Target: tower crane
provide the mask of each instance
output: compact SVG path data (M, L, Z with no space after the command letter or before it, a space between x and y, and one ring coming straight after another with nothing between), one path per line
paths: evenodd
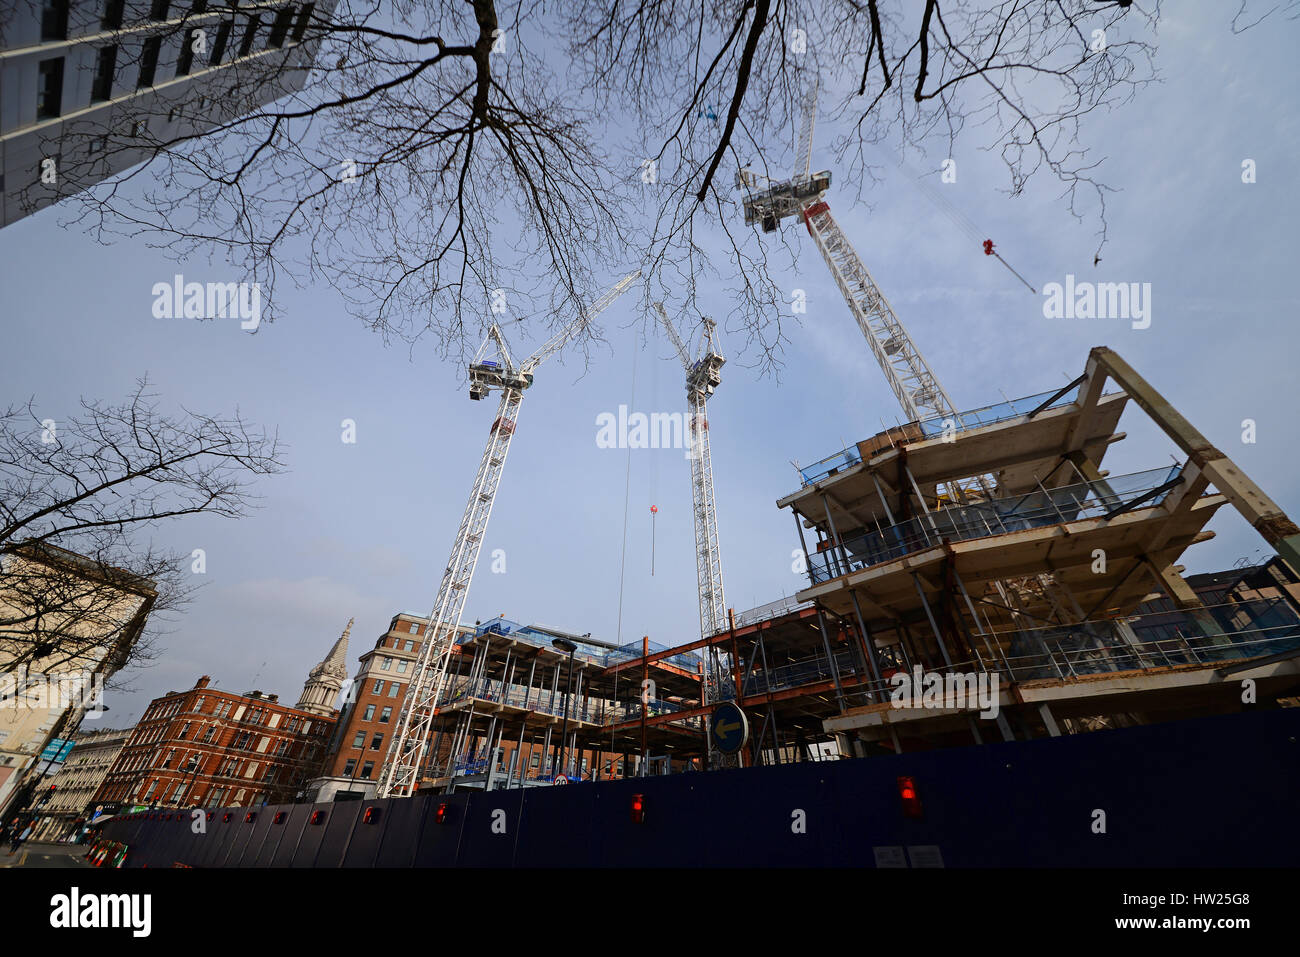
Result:
M746 225L760 224L765 232L775 231L781 219L797 216L803 220L904 412L912 420L943 418L956 423L956 408L848 239L834 219L824 197L831 184L831 173L826 170L811 174L812 142L816 116L817 86L804 97L801 126L796 148L795 165L789 180L776 181L742 168L737 175L737 186L747 189L743 204ZM953 496L961 501L970 492L992 493L987 479L951 483Z
M641 276L639 269L624 277L520 364L515 365L500 329L494 322L468 369L470 399L481 400L493 390L501 391L498 408L437 595L398 726L398 733L379 777L378 794L382 797L412 795L418 786L420 769L429 740L431 725L448 684L448 670L461 617L526 389L533 385L535 368L569 342ZM495 358L489 358L489 347L495 346Z
M654 303L655 308L685 369L690 451L700 626L701 638L707 638L726 628L726 612L714 497L709 429L706 402L720 382L720 370L725 361L718 348L714 333L716 325L712 319L704 318L700 347L694 360L674 327L661 303ZM725 677L716 649L710 647L709 673L705 682L705 704L717 699Z
M802 219L821 253L898 401L911 420L955 415L953 404L857 253L833 217L824 196L831 184L831 173L825 170L811 174L812 141L816 115L817 91L815 87L803 100L803 114L792 175L787 181L772 181L745 168L739 171L736 184L749 190L743 204L746 225L760 224L765 232L775 231L781 219L797 216Z

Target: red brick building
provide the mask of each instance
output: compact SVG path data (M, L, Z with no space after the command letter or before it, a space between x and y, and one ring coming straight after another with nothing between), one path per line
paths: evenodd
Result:
M135 805L182 806L246 806L293 801L309 780L319 774L339 714L332 705L346 676L345 665L348 633L347 629L326 658L311 673L296 707L279 704L277 695L254 691L241 694L211 688L209 676L201 676L193 688L156 698L141 717L92 801L120 809Z
M373 797L389 747L398 730L398 722L427 629L427 617L402 613L393 617L388 631L377 640L375 647L359 656L360 666L351 686L321 775L308 786L308 794L316 801ZM461 631L473 631L463 626Z

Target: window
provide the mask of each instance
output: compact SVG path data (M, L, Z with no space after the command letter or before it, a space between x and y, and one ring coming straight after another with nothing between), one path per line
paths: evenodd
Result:
M149 782L148 788L142 796L140 800L144 801L148 800L153 793L158 783L157 779Z
M540 759L540 754L534 753L531 757L529 767L535 769L539 767Z
M370 746L370 750L379 750L382 744L383 738L384 737L383 733L375 733L372 739Z
M412 634L419 634L419 627L418 623L411 623L408 631ZM410 643L408 640L408 646ZM308 5L309 7L312 5Z
M170 4L170 0L152 0L150 17L155 20L166 20L168 17L168 12Z
M260 16L255 14L248 17L247 25L239 50L239 56L244 56L248 55L252 48L256 34L260 26Z
M369 780L372 775L374 766L373 762L365 762L363 765L360 777L364 780Z
M203 736L202 741L205 743L209 743L212 741L217 729L215 725L208 727Z
M303 6L300 12L293 31L292 39L295 43L301 41L309 24L314 7L314 3L308 3ZM416 633L417 625L411 624L411 633Z
M393 659L389 657L382 657L381 660L380 670L389 671L392 665Z
M219 24L214 41L211 55L208 64L214 66L220 64L225 52L232 26L232 21L224 21Z
M365 731L358 731L355 736L352 745L353 748L360 748L364 747L365 737Z
M175 754L175 749L168 749L165 759L161 766L164 768L170 768Z
M282 48L293 19L293 9L291 5L285 5L278 10L272 25L268 42L268 48Z
M382 711L379 720L382 723L388 723L390 720L392 711L392 707L385 707Z
M343 776L352 777L356 768L356 759L349 758L342 772Z
M375 695L379 695L383 693L384 686L385 682L382 680L376 680L373 687L373 692Z
M198 28L191 28L185 32L178 55L176 75L181 76L189 74L192 66L194 52L193 47L194 39Z
M68 31L68 13L69 5L68 0L44 0L42 7L41 40L66 40Z
M101 27L106 30L115 30L120 28L122 24L125 0L107 0L101 22Z
M143 44L139 74L137 82L137 89L152 86L154 82L161 45L162 38L158 36L146 38Z
M372 720L375 712L375 705L372 704L367 706L365 711L363 720L367 721Z
M408 660L399 660L397 669L398 673L402 674L406 673L408 665Z
M201 695L197 697L193 710L195 713L203 713L206 701L206 697Z
M390 697L396 697L401 686L398 682L395 681L390 683L388 695Z
M414 641L409 639L405 641L403 650L410 652L414 651L415 645Z
M100 48L97 53L96 68L92 84L91 101L93 103L111 99L117 47L115 45ZM200 696L196 710L201 710L204 699Z
M61 106L64 60L60 57L41 61L39 65L39 76L37 96L37 119L58 117L61 112Z
M186 721L183 725L178 737L179 739L184 740L188 734L192 722Z

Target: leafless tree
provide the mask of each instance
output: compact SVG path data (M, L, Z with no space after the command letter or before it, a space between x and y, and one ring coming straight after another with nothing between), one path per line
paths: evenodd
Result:
M951 154L958 142L998 153L1007 169L1006 191L1019 194L1035 176L1060 181L1064 214L1089 218L1104 244L1106 188L1088 119L1125 104L1153 78L1159 0L1138 7L1127 0L607 0L395 0L387 5L344 0L335 5L200 3L145 31L193 38L226 29L224 67L168 107L165 121L99 133L101 151L136 150L148 164L82 194L82 218L96 229L144 235L184 257L205 250L272 293L278 276L334 284L360 318L385 334L413 341L425 335L453 353L475 345L497 309L550 331L630 264L645 266L645 299L667 299L689 313L703 284L735 291L728 327L763 366L778 359L787 294L772 279L797 244L774 244L744 226L732 188L738 166L786 177L802 98L813 83L841 133L832 147L859 199L873 182L872 147ZM262 15L293 28L264 50L256 32ZM287 92L268 106L256 105L268 82ZM140 96L128 96L122 116L141 106ZM123 51L140 32L122 28ZM1250 24L1240 11L1231 26Z
M81 412L61 422L38 415L34 401L0 412L0 675L24 667L49 673L79 667L96 672L107 650L115 667L148 659L159 624L193 592L190 558L161 550L143 538L147 532L165 522L196 514L242 517L255 502L250 486L254 477L282 471L278 438L248 425L238 416L219 418L191 413L174 417L161 412L143 380L123 403L82 402Z

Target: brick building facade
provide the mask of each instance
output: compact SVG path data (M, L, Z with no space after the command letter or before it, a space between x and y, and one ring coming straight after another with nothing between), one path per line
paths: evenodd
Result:
M165 695L152 701L93 800L112 808L126 808L133 805L182 806L246 806L293 801L307 780L317 774L338 715L279 704L277 695L256 691L240 694L209 688L210 677L202 676L192 689Z
M369 798L375 795L379 776L391 742L398 730L398 722L427 630L427 617L401 613L393 617L388 631L377 640L375 647L359 657L360 667L347 692L346 699L322 774L308 786L308 794L316 801Z

